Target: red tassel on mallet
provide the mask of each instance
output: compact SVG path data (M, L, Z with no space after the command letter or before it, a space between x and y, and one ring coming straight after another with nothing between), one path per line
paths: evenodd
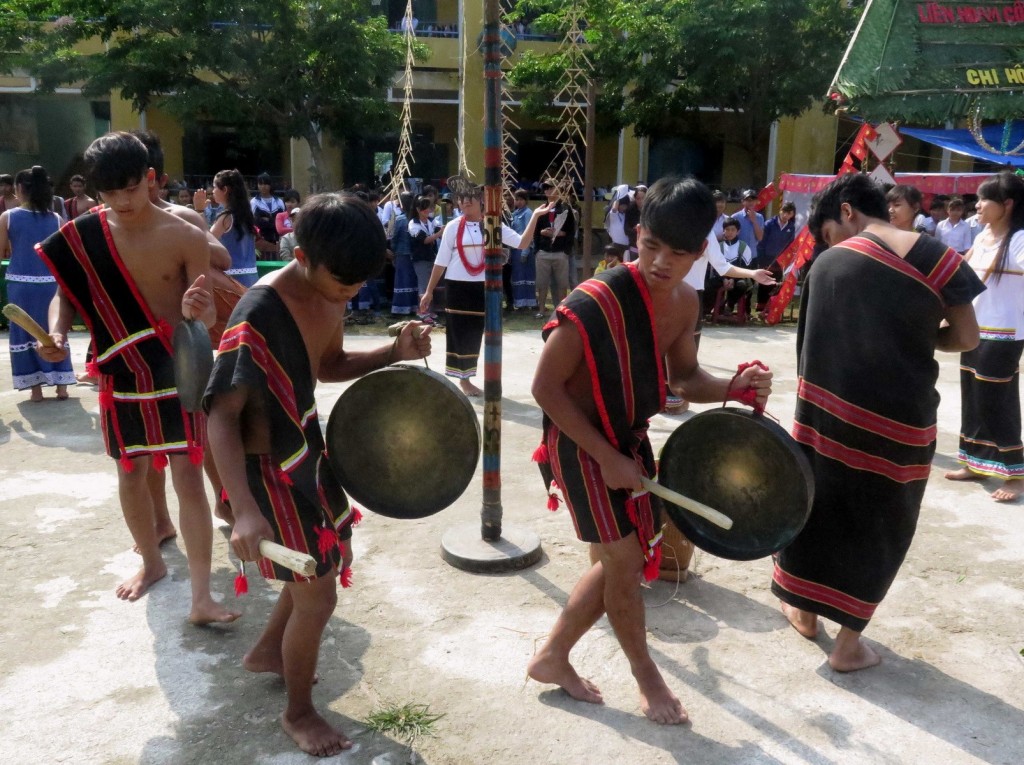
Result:
M239 572L236 576L234 582L234 589L236 598L248 593L248 583L244 571L244 562L239 562Z

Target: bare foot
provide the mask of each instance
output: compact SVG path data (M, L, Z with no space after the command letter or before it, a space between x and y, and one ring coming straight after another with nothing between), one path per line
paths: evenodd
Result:
M603 704L603 697L597 686L590 681L581 677L567 660L561 660L546 654L543 650L532 658L527 667L527 675L537 682L555 684L564 689L572 698L589 703Z
M1005 481L1002 486L993 491L990 496L998 502L1010 502L1015 500L1020 496L1022 489L1019 481Z
M954 471L949 471L944 474L944 478L948 480L958 481L981 480L985 477L971 471L967 468L962 468Z
M116 589L116 594L119 599L133 602L139 599L148 589L152 585L164 577L167 572L166 565L161 561L159 565L152 567L148 570L144 567L140 568L137 574L121 583Z
M44 400L44 397L42 391L41 386L37 385L31 387L30 401L35 402L40 402Z
M215 503L213 509L213 513L215 517L225 522L231 527L233 527L235 520L230 506L226 503L219 499Z
M243 656L242 665L246 671L254 673L271 673L283 676L283 659L279 651L278 652L253 649L248 652Z
M56 400L67 400L69 396L66 385L57 385L56 388Z
M819 621L817 615L811 612L802 610L780 601L781 610L795 630L804 637L810 639L814 639L818 636L819 626Z
M241 616L240 612L230 610L222 606L210 598L193 602L188 621L195 625L206 625L216 623L231 623Z
M87 373L76 373L76 379L79 384L96 385L98 384L98 378L92 376Z
M828 659L829 667L840 672L851 672L875 666L881 663L881 657L863 641L858 639L853 645L840 648L838 640L835 649Z
M169 524L165 527L161 526L156 528L155 532L159 547L165 543L176 538L177 532L175 528L172 524ZM136 554L141 554L137 543L132 549Z
M678 698L673 694L664 681L656 666L652 662L651 669L635 675L640 689L641 703L641 709L650 720L660 724L682 724L689 720L688 715Z
M308 712L290 719L286 713L281 719L282 728L295 742L302 751L315 756L324 757L337 754L352 747L352 742L339 731L334 728L313 709Z
M283 677L284 673L283 666L283 659L280 653L265 652L254 649L245 654L242 661L242 666L246 671L254 673L271 673ZM319 682L319 675L315 673L312 681L313 685Z
M460 381L460 386L462 390L467 396L474 397L478 397L482 395L482 390L468 380L464 379Z

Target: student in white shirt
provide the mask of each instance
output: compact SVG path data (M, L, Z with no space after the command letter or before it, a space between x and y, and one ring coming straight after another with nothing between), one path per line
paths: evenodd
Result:
M727 201L726 195L721 191L716 190L712 195L715 202L718 215L711 232L719 243L724 237L723 225L726 219L731 217L725 213L725 209Z
M629 247L629 239L625 230L625 214L631 204L627 185L616 186L613 192L613 198L607 212L605 220L605 228L610 237L611 243L625 248Z
M942 242L962 255L972 247L973 239L970 224L963 219L964 203L959 197L952 197L947 204L947 217L936 225L936 235Z
M704 317L713 307L715 294L710 294L710 301L705 301L705 282L708 278L709 267L720 285L724 277L729 282L739 279L755 281L763 286L774 286L777 282L767 269L752 269L740 267L726 260L722 253L720 244L713 229L706 238L702 255L693 265L684 278L684 282L694 288L697 293L700 308L694 334L695 345L699 348ZM666 411L673 414L685 412L690 404L686 400L673 395L669 392L666 396Z

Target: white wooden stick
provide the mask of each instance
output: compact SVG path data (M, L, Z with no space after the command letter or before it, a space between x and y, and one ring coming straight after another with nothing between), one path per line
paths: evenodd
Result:
M733 521L728 516L700 502L665 487L650 478L641 477L643 487L648 491L667 501L679 506L697 515L726 530L732 529Z
M309 577L316 575L317 561L311 556L288 548L268 540L264 539L259 542L259 551L261 555L276 563L304 576Z

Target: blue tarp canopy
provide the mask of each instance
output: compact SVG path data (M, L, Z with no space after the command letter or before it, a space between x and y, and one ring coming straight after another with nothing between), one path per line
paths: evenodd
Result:
M997 164L1024 167L1024 148L1018 148L1024 141L1024 121L1017 120L1012 123L1006 148L1010 151L1017 149L1018 156L1010 156L992 152L987 150L977 142L968 129L930 129L903 127L898 128L899 133L939 146L950 151ZM997 150L1003 149L1004 125L989 125L982 128L982 135L987 144Z

